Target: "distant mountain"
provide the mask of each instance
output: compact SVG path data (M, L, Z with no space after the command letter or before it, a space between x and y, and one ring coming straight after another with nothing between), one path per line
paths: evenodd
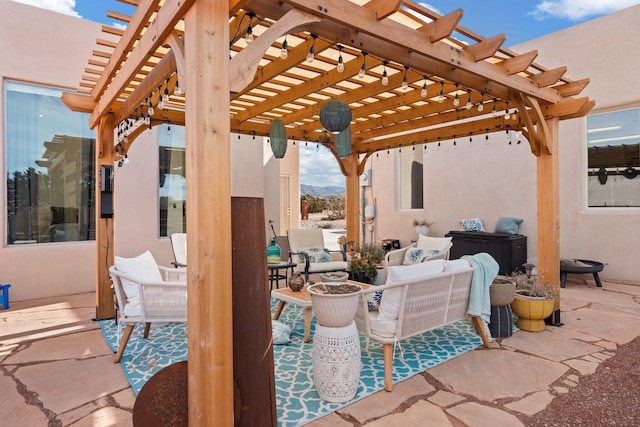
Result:
M300 195L309 194L315 197L327 198L343 196L345 195L345 188L337 186L325 186L321 187L312 185L304 184L300 184Z

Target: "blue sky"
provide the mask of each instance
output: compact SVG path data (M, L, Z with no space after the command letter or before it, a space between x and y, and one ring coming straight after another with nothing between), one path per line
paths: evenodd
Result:
M640 0L493 0L489 1L471 0L452 1L448 0L431 0L422 4L442 14L446 14L460 8L464 11L460 24L475 33L485 37L491 37L502 33L506 34L505 46L509 47L614 12L640 3ZM121 22L106 18L107 9L131 15L135 9L116 0L14 0L20 2L111 25L122 26ZM328 185L344 185L344 178L340 172L335 159L323 146L318 152L311 144L307 150L302 142L300 148L301 183L321 186Z

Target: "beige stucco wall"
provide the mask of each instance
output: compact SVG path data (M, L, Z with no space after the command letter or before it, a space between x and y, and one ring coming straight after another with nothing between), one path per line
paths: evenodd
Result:
M59 14L7 0L0 0L0 58L0 74L1 78L68 89L76 88L98 36L104 38L100 24ZM95 289L96 247L95 242L80 242L6 246L6 190L3 190L1 232L3 245L0 249L0 283L11 283L10 298L15 301L90 291ZM169 239L158 237L158 163L157 128L151 133L143 132L133 144L129 152L130 163L117 170L115 177L114 218L109 220L109 227L115 226L115 254L121 256L135 256L149 248L159 264L168 265L173 258ZM265 228L269 217L277 218L279 206L279 175L280 163L273 158L269 148L261 138L231 135L232 174L232 196L261 197L265 199ZM6 177L4 154L4 119L0 123L2 139L2 158L0 172ZM4 117L4 89L0 113Z
M462 218L479 217L484 220L487 231L493 231L499 216L513 216L525 219L520 232L528 237L528 257L537 257L536 157L531 154L526 139L519 145L509 145L505 132L491 133L488 145L482 137L475 137L471 147L468 136L459 138L455 150L451 141L443 141L439 150L435 144L429 144L424 156L424 188L425 210L401 211L396 209L395 192L397 176L395 170L395 150L388 156L384 151L367 162L373 171L373 192L377 198L376 239L398 238L404 246L417 236L411 224L412 219L424 217L435 222L430 229L430 235L442 236L450 230L460 229L456 221ZM640 250L640 209L587 209L585 168L586 162L586 119L574 119L561 122L559 138L560 182L560 253L562 257L590 259L608 263L601 275L605 279L640 283L640 267L636 259ZM640 68L640 57L634 54L640 41L640 6L636 6L514 47L514 51L522 53L535 49L539 51L538 62L550 68L563 65L568 67L568 76L574 79L590 78L591 82L580 96L588 96L598 102L593 112L640 106L640 82L632 77L633 71Z

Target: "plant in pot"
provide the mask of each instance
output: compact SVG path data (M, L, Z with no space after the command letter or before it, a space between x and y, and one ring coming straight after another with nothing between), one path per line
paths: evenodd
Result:
M526 274L518 274L511 277L516 285L515 297L511 305L512 310L518 317L517 327L527 331L541 331L545 329L545 324L544 319L551 315L553 311L555 299L559 296L558 288L552 284L548 283L542 283L537 275L528 277Z
M352 254L349 264L349 270L351 274L351 278L354 280L366 283L371 283L378 277L378 268L382 263L385 254L384 249L381 244L373 243L364 243L361 248L359 253Z
M428 236L429 226L433 224L434 223L425 219L414 219L413 221L413 225L415 228L418 235Z

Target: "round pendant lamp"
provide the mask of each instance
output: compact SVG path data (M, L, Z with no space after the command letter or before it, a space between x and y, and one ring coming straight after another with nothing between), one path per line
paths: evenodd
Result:
M321 124L330 132L337 134L345 130L350 124L352 117L351 111L347 103L338 99L333 99L322 105L319 116Z
M339 158L347 158L350 154L352 142L352 134L349 126L345 130L338 134L334 135L334 142L337 154Z
M275 119L272 123L270 130L270 143L272 151L275 157L276 158L280 159L284 157L287 147L287 136L284 124L281 120Z

